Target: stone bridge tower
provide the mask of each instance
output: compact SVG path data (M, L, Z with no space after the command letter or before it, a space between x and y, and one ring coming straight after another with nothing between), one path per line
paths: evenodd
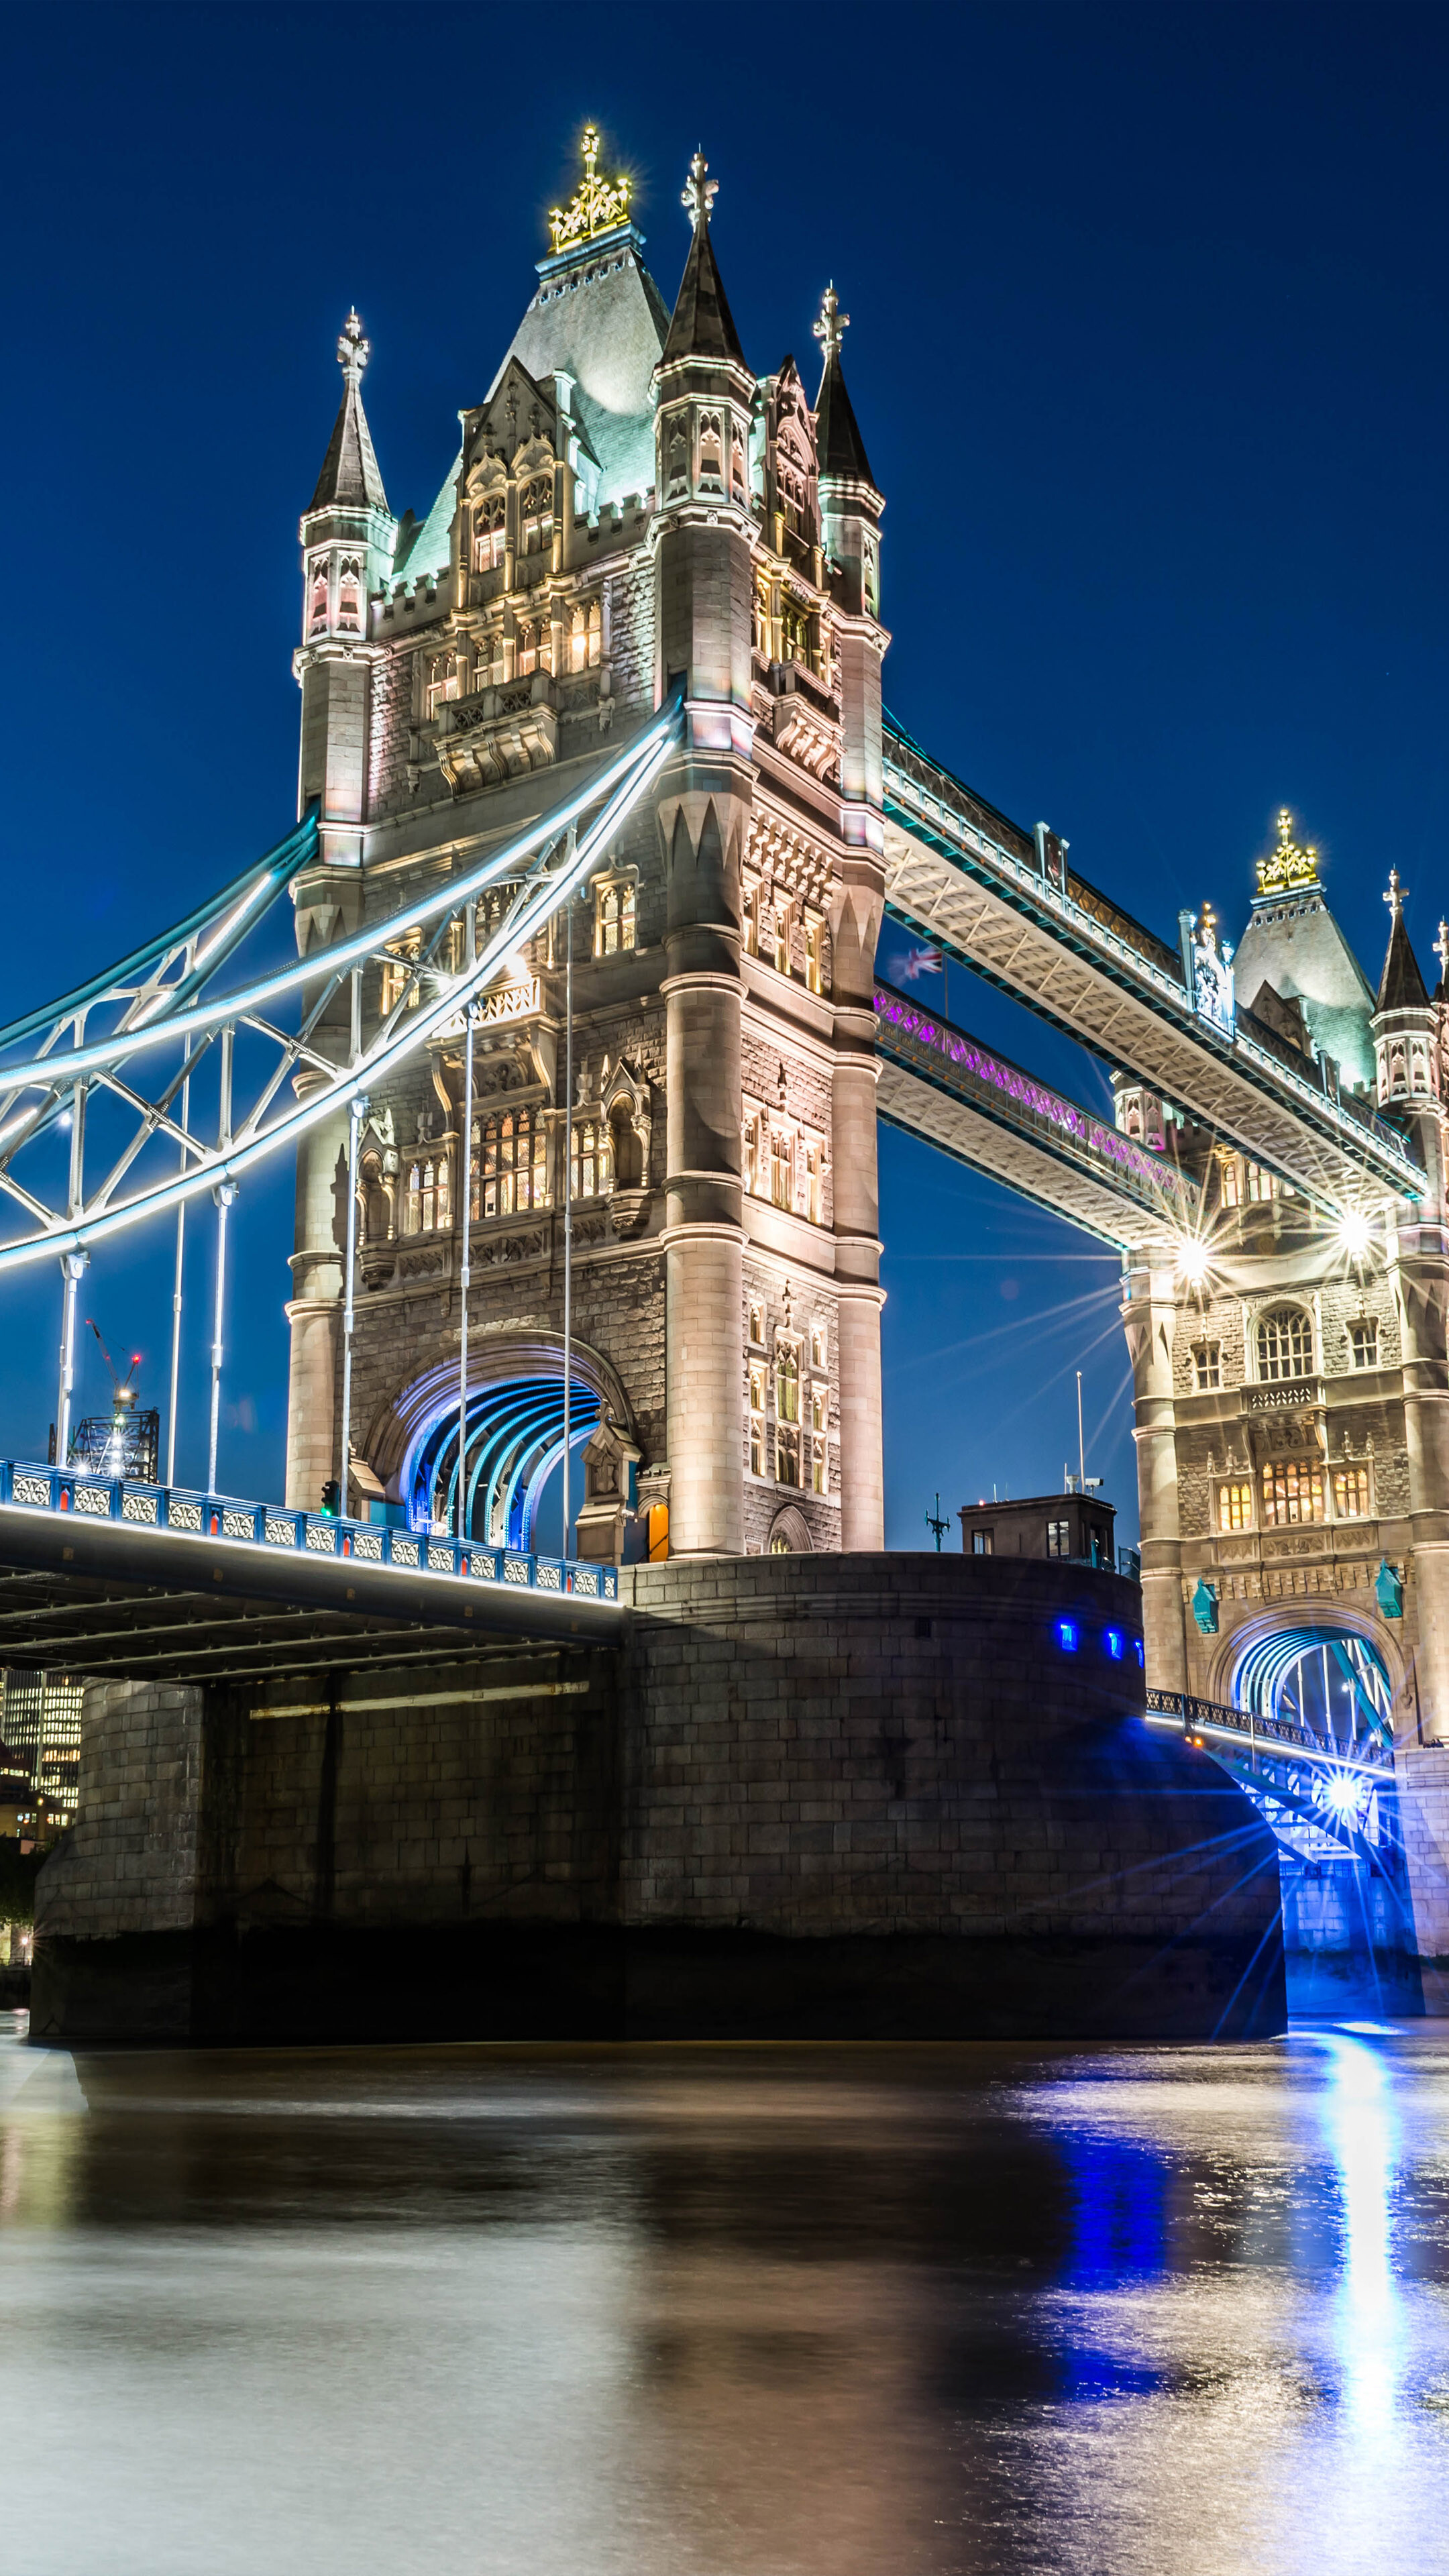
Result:
M303 521L302 800L320 799L323 856L297 891L299 945L393 911L582 786L682 687L682 744L576 904L510 960L479 1008L472 1131L465 1131L461 1016L368 1104L360 1142L350 1506L420 1519L455 1516L462 1236L471 1249L466 1490L476 1533L559 1549L565 1174L572 1200L574 1443L598 1433L578 1544L628 1555L879 1547L882 1501L872 970L881 903L880 498L845 387L834 290L817 325L825 366L813 408L792 358L762 376L746 362L710 237L714 183L697 155L684 194L690 245L672 315L646 269L625 183L602 179L592 131L576 200L556 214L532 301L484 393L469 395L458 452L427 514L391 516L361 399L367 345L353 315L339 345L345 393L315 498ZM312 1504L337 1463L347 1162L341 1129L310 1137L299 1160L288 1475L291 1499ZM406 941L365 970L357 1023L329 1021L326 1048L337 1059L463 963L462 911L431 958ZM565 952L573 956L573 1098L564 1096Z
M1443 982L1431 998L1413 953L1397 875L1389 878L1390 940L1376 993L1367 982L1325 902L1315 852L1298 846L1285 812L1235 962L1237 1023L1292 1070L1329 1086L1366 1121L1383 1117L1412 1139L1425 1175L1420 1199L1376 1199L1334 1222L1275 1174L1119 1077L1118 1122L1174 1155L1202 1186L1201 1234L1127 1265L1123 1311L1134 1374L1149 1685L1270 1711L1308 1697L1314 1724L1389 1726L1402 1749L1449 1743L1449 1373L1444 1329L1449 1280L1444 1191L1444 1126L1449 1015Z

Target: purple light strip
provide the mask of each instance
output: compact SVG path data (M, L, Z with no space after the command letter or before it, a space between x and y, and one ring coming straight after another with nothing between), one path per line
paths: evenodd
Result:
M1059 1128L1080 1145L1111 1160L1156 1192L1184 1194L1184 1179L1174 1168L1152 1162L1133 1141L1089 1116L1085 1111L985 1052L973 1042L952 1032L912 1005L877 990L874 995L877 1012L904 1036L942 1053L947 1060Z

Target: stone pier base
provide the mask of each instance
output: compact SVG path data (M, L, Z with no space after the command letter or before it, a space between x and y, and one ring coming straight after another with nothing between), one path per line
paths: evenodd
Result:
M455 2037L1226 2036L1276 2031L1286 2020L1276 1846L1251 1805L1208 1757L1143 1726L1137 1590L1113 1576L1018 1560L883 1556L703 1560L635 1570L631 1634L619 1651L509 1648L491 1660L391 1670L379 1660L304 1683L175 1689L110 1683L87 1694L78 1824L42 1872L37 1912L34 2036L225 2041Z

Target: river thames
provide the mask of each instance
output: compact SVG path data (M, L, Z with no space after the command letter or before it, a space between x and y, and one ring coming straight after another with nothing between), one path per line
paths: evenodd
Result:
M0 2382L17 2565L31 2576L275 2576L451 2570L511 2576L1287 2576L1441 2566L1449 2527L1449 2022L1298 2026L1287 2040L1244 2047L428 2049L90 2053L29 2050L13 2016L0 2023Z

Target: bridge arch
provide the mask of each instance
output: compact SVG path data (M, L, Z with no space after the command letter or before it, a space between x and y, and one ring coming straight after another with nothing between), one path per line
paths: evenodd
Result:
M1344 1708L1354 1705L1358 1732L1369 1722L1370 1707L1385 1715L1391 1728L1403 1719L1407 1669L1402 1647L1379 1618L1338 1601L1318 1607L1307 1599L1292 1599L1238 1622L1217 1644L1209 1696L1264 1717L1293 1714L1284 1699L1297 1697L1306 1662L1328 1655L1330 1685L1337 1683ZM1317 1730L1326 1705L1319 1681L1307 1685L1312 1714L1308 1721Z
M550 1331L483 1331L469 1349L466 1448L463 1461L468 1534L491 1544L531 1548L542 1493L563 1456L563 1336ZM412 1522L441 1521L456 1527L459 1465L459 1382L457 1369L443 1364L410 1381L375 1418L366 1444L369 1463L390 1497L405 1506ZM570 1353L570 1449L580 1449L604 1414L633 1437L632 1411L618 1373L596 1348L574 1340Z

